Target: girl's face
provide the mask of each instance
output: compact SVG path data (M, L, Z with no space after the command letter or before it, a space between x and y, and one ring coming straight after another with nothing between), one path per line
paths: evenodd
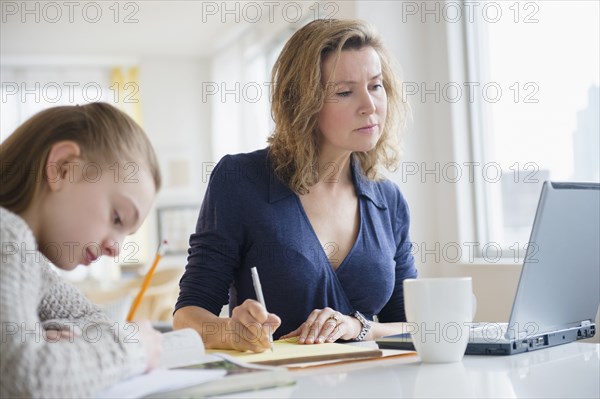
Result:
M366 152L374 148L382 133L387 111L387 97L384 87L380 59L376 51L371 47L365 47L359 50L346 50L341 52L339 60L331 76L334 65L335 55L331 54L324 61L322 65L322 75L326 89L326 99L323 107L319 114L318 124L321 134L321 150L334 150ZM333 83L326 83L330 76Z
M115 262L123 261L118 256L125 237L135 232L140 226L150 210L155 194L153 178L145 166L132 163L113 165L109 168L102 169L96 164L79 159L72 162L66 175L50 177L51 187L41 206L41 227L37 239L40 251L55 265L68 271L80 264L88 265L102 255L113 256Z

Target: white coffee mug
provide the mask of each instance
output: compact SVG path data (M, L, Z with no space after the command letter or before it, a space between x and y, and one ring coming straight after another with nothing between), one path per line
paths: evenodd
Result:
M433 278L411 279L404 280L403 284L407 322L407 332L410 332L414 346L423 362L437 363L454 362L460 361L464 355L468 341L470 330L470 326L476 310L476 301L472 291L472 277L458 277L456 278Z

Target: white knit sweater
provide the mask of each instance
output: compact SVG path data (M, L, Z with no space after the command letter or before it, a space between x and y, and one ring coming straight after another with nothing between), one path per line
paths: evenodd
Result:
M51 269L49 262L37 249L35 238L25 221L17 215L0 206L0 316L1 326L0 361L0 398L11 397L87 397L95 395L107 387L125 378L143 372L147 361L145 353L134 332L133 326L126 326L112 322L75 288L65 281ZM61 327L77 332L74 339L46 339L45 329L57 329Z

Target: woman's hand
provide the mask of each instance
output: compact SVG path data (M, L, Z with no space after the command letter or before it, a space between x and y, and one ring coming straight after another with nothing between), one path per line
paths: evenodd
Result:
M230 334L229 338L232 348L236 350L243 351L263 352L272 347L272 334L281 324L281 319L274 314L269 313L259 302L249 299L233 309L232 315L227 324L226 334Z
M333 342L339 339L350 340L356 337L360 332L362 326L358 320L353 317L342 314L328 307L313 310L305 322L292 332L291 332L279 338L284 339L300 336L298 343L303 344L308 344L329 342Z

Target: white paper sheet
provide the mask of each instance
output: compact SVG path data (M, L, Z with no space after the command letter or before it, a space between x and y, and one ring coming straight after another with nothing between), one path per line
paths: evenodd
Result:
M224 377L227 371L223 370L178 370L156 369L149 373L134 377L112 386L100 394L97 398L139 398L154 393L169 391L193 386Z

